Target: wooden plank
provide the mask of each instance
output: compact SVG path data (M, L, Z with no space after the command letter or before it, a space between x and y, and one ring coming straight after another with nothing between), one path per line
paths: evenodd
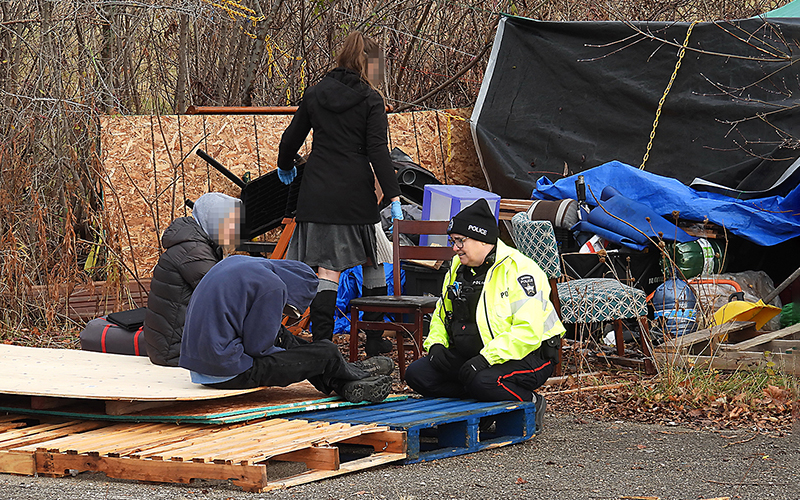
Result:
M148 460L133 460L125 458L59 454L37 451L35 455L36 473L62 475L69 470L102 472L109 477L120 479L187 484L194 478L231 480L246 491L253 492L261 491L267 484L266 465L252 465L248 466L185 462L171 462Z
M761 345L757 346L759 351L767 351L798 355L798 359L800 359L800 340L794 340L776 339Z
M760 371L768 368L770 363L775 363L770 367L777 371L781 371L787 374L796 375L800 375L800 363L798 363L798 357L794 354L790 355L777 353L770 354L769 357L762 352L739 352L731 352L716 356L689 356L687 362L696 368L708 368L733 371L737 370Z
M715 345L726 336L734 332L742 331L751 328L755 327L755 322L731 322L694 332L671 339L653 349L659 352L669 352L686 353L694 347L699 348L698 353L710 348L714 350Z
M25 427L27 424L24 422L10 422L8 423L0 423L0 433L4 433L9 430L21 428L19 427ZM2 435L0 435L1 439Z
M338 470L340 466L339 448L331 446L314 446L311 447L282 454L272 457L271 460L291 462L304 462L309 469L325 470L327 471Z
M499 206L499 220L511 220L516 213L521 212L525 212L529 209L533 202L533 200L517 199L501 199Z
M776 339L779 339L794 335L800 332L800 324L796 324L773 332L762 334L752 339L734 344L727 344L722 346L723 349L730 351L747 351L754 347Z
M0 448L6 447L3 443L16 439L27 436L33 435L44 432L59 429L73 425L77 422L64 422L53 424L41 424L33 426L30 426L22 422L22 428L19 427L5 431L0 436Z
M405 453L391 453L386 452L373 455L341 464L338 470L309 471L290 478L280 480L268 483L262 490L264 492L308 483L340 475L359 471L402 460L406 457Z
M141 436L165 424L140 424L127 426L123 424L78 434L74 434L50 441L41 443L37 450L56 452L79 453L93 453L97 454L105 451L105 446L114 446L119 443L125 442L130 439L138 440Z
M32 476L36 474L35 460L32 454L23 452L13 451L0 451L0 473L27 475Z
M319 430L312 427L317 422L308 424L311 426L308 430L295 433L288 438L280 438L276 440L270 440L267 447L254 443L236 450L238 456L232 454L226 455L220 455L216 458L243 463L254 463L263 461L275 456L303 448L312 446L321 441L327 436L331 429L338 430L342 427L349 427L349 424L331 424L331 427L326 427L324 433Z
M174 401L105 401L105 410L107 415L125 415L156 408L161 408L172 405Z
M3 448L8 449L12 448L22 451L33 451L38 448L40 443L60 438L73 433L78 433L104 426L102 422L84 422L73 425L67 426L52 430L42 431L34 429L27 429L30 431L26 435L11 439L4 440L1 444Z
M37 409L41 410L57 408L65 406L74 403L74 400L66 398L43 396L31 396L30 401L31 409Z
M221 398L258 391L258 388L238 390L219 390L192 383L188 371L178 367L165 367L152 364L147 357L110 354L70 349L35 348L0 344L0 394L64 397L68 398L134 401L190 401Z
M213 441L226 442L236 442L237 438L250 435L255 436L266 433L268 435L284 434L290 431L291 427L287 421L280 419L275 419L270 422L271 426L262 426L255 427L247 426L237 427L237 432L227 428L219 430L213 436ZM188 454L194 453L193 448L195 449L201 446L206 446L208 437L200 436L193 440L186 440L152 448L143 451L138 455L145 458L153 458L166 459L170 457L178 457L185 453Z
M405 454L407 447L407 433L404 431L396 431L389 430L385 431L365 433L341 442L345 444L364 445L372 446L377 452L398 453Z

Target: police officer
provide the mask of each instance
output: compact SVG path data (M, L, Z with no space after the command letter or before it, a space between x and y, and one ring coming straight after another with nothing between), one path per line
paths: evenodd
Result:
M533 401L537 404L536 421L538 433L546 403L543 396L534 392L552 374L565 329L549 299L550 288L547 276L534 261L498 240L499 231L494 215L485 199L480 199L453 216L448 229L449 241L456 253L443 287L442 295L432 316L429 334L424 344L428 354L409 365L404 378L411 388L424 396L441 397L466 397L486 401Z

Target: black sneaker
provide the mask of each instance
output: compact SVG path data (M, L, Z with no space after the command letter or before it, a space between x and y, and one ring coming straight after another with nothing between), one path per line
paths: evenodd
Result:
M343 387L340 395L349 402L354 403L358 403L363 401L376 402L381 402L388 396L392 388L392 377L381 375L354 381L347 382Z
M544 413L546 409L547 405L545 398L541 395L534 392L534 400L536 409L535 414L535 434L537 435L542 432L543 424Z
M389 375L393 372L395 365L394 361L390 358L383 356L374 356L366 359L357 361L353 363L354 366L369 374L369 376L384 375Z

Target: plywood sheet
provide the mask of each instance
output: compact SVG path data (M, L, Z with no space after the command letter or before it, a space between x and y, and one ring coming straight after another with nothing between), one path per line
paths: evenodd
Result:
M253 392L260 389L232 390L223 390L208 388L191 382L189 372L180 367L165 367L154 365L147 358L68 349L35 348L0 344L0 394L126 401L181 401L215 399Z
M254 179L276 168L277 150L281 135L292 119L292 115L182 115L178 116L101 116L102 169L100 174L106 208L104 225L107 242L118 252L128 270L140 278L149 278L161 252L159 237L172 220L190 213L183 205L186 198L194 200L208 191L219 191L238 197L240 189L195 154L197 147L204 150L240 178L247 172ZM480 168L468 124L470 109L458 109L389 114L389 146L401 149L444 184L462 184L485 188L486 183ZM278 241L280 228L266 234L265 241ZM306 155L310 149L310 136L299 152Z

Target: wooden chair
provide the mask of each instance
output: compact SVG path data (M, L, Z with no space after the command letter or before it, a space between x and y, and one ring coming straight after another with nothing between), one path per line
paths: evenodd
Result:
M618 356L624 357L623 327L622 319L629 318L637 319L642 330L642 347L645 357L645 371L650 374L655 372L647 337L648 330L647 309L644 291L625 285L614 279L598 278L577 279L559 283L557 281L562 275L554 229L549 221L530 220L526 213L519 213L512 217L513 237L518 250L535 261L549 277L551 288L551 298L563 323L589 323L612 322L614 326L617 351ZM560 356L558 368L560 373Z
M396 332L399 371L400 379L404 380L405 366L405 340L407 335L412 342L413 358L417 359L421 354L423 338L423 315L432 313L438 300L437 296L410 296L401 294L401 260L406 259L441 261L450 260L454 255L452 248L444 246L401 246L399 242L399 234L414 235L445 235L450 221L417 221L395 220L393 228L393 260L394 270L393 295L374 297L360 297L350 301L350 314L351 328L349 341L350 345L350 362L358 359L358 330L388 330ZM369 322L360 320L358 314L362 312L381 312L392 315L395 320L387 322ZM403 322L403 315L408 315L413 319L409 322Z

